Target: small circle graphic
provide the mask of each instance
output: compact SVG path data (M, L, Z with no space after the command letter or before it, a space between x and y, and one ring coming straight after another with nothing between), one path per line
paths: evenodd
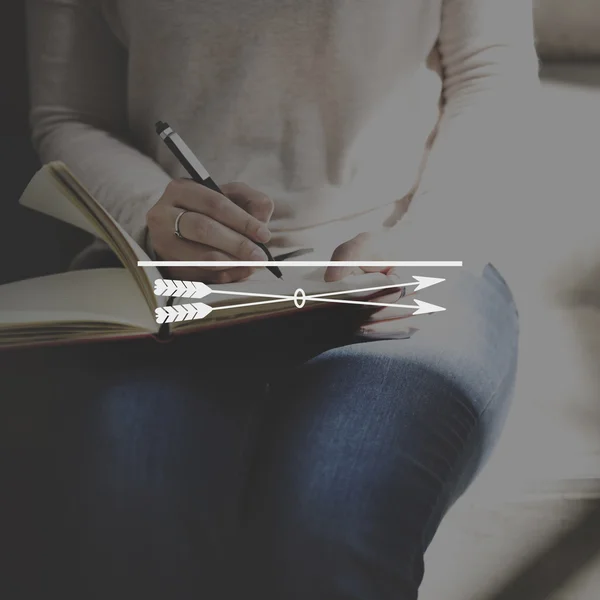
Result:
M297 308L303 308L306 302L306 296L305 291L301 288L299 288L295 291L294 296L294 303Z

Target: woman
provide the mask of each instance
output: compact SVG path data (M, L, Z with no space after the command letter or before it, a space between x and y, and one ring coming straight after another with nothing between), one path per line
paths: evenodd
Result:
M146 250L165 260L265 260L256 242L266 242L271 249L314 246L317 260L469 259L476 253L489 261L492 214L502 214L502 197L515 182L515 164L537 79L531 3L521 0L254 0L146 0L29 0L33 138L43 161L63 160L123 226ZM281 366L262 349L227 359L204 347L182 357L173 350L144 358L128 355L126 366L116 367L114 356L65 366L55 378L65 397L80 400L55 464L73 504L53 521L78 537L79 597L117 597L228 598L250 592L269 598L415 599L423 576L423 555L446 511L482 467L502 427L514 386L519 322L512 294L495 268L489 263L481 270L448 274L438 293L447 310L411 339L339 344ZM162 118L175 127L221 185L226 198L182 178L185 174L154 132L154 123ZM246 268L171 269L173 277L215 282L240 281L253 272ZM330 266L324 277L333 282L349 275L349 269Z

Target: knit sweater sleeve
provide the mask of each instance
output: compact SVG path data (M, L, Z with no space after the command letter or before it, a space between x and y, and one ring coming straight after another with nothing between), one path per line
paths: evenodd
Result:
M127 56L124 48L110 30L95 0L27 0L30 68L31 122L33 142L42 162L61 160L67 165L111 215L144 247L146 236L145 216L148 210L162 194L171 178L159 165L128 143L127 112Z
M529 176L536 100L539 85L538 60L534 44L533 11L531 0L444 0L441 30L438 47L443 69L443 108L436 136L406 217L410 238L420 239L421 256L430 253L436 261L452 252L452 260L468 260L470 253L491 252L494 238L500 245L505 244L502 232L517 216L509 207L512 200L520 204L520 210L526 210L532 182Z

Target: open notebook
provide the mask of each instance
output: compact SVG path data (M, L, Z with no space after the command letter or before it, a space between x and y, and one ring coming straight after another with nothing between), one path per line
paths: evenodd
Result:
M163 277L157 268L138 267L138 261L150 261L145 252L95 200L63 163L53 161L39 170L25 190L20 201L23 206L46 214L80 228L104 240L125 267L74 271L16 282L0 286L0 348L151 336L161 339L176 335L307 309L333 310L335 305L309 302L300 310L292 300L277 303L213 310L206 318L161 324L157 320L156 308L171 304L189 304L199 300L186 298L173 298L155 295L155 281ZM390 281L385 275L377 273L352 276L335 283L323 282L323 269L293 267L284 270L284 280L278 280L264 268L245 281L223 285L211 285L211 290L291 295L300 287L308 294L390 285ZM200 301L212 307L248 304L248 297L212 293ZM365 293L353 293L343 296L348 299L364 297ZM415 309L405 309L406 316L412 315ZM398 309L399 318L404 309Z

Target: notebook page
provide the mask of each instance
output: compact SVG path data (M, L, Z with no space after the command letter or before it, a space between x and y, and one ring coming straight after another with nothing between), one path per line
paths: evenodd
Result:
M66 165L60 162L52 162L42 167L34 176L21 196L20 204L79 228L105 241L113 250L130 270L131 276L136 279L146 298L146 302L151 310L157 303L162 305L162 299L154 297L150 281L161 275L155 267L140 268L136 265L138 260L146 261L150 259L140 246L123 229L92 197L82 184L75 178Z
M93 322L122 324L152 332L158 329L152 313L148 309L141 292L125 269L116 269L98 269L87 271L74 271L10 283L0 286L0 329L21 324L51 325L57 323Z

